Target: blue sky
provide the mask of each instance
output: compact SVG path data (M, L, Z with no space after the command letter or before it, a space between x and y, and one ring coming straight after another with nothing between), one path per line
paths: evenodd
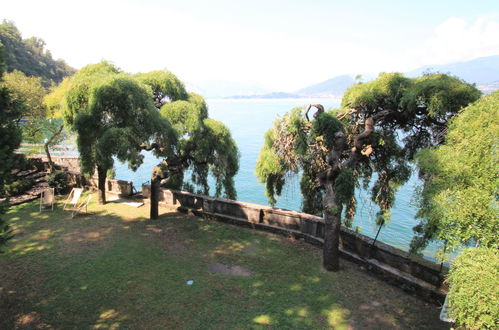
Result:
M299 1L295 0L281 1L234 1L219 0L201 1L111 0L64 1L58 0L34 1L3 1L0 5L0 18L14 21L25 37L38 36L45 40L54 57L63 59L76 68L105 59L113 62L126 71L135 72L166 68L179 76L182 80L192 82L207 80L257 81L274 90L291 91L342 74L375 73L382 71L407 71L426 64L440 64L499 54L499 1L449 1L443 0L421 1Z

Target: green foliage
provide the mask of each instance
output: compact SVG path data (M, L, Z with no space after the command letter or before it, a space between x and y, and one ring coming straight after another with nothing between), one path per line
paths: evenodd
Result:
M33 183L31 180L27 179L20 179L9 183L5 185L5 194L8 196L16 196L20 195L32 187Z
M63 113L66 124L72 129L78 133L77 143L81 159L82 170L87 173L92 173L97 165L105 171L113 167L115 155L120 161L127 162L132 169L137 169L142 162L143 157L138 146L148 141L151 136L157 132L157 128L167 124L157 121L158 116L154 107L151 94L133 78L120 72L117 68L105 61L98 64L85 67L72 78L65 94L65 101L63 105Z
M201 95L191 92L188 95L188 102L194 104L198 107L200 115L202 119L208 118L208 108L206 103L204 99Z
M200 140L196 143L196 148L192 154L197 163L193 172L192 182L204 185L205 188L204 193L208 193L208 188L206 172L202 170L203 166L207 168L215 180L215 196L222 196L222 191L224 192L224 196L231 199L235 199L237 195L234 185L233 177L236 175L239 168L239 153L236 143L231 136L230 130L221 122L209 118L203 119L204 129L201 133Z
M203 117L202 119L200 109L196 104L181 100L180 101L176 101L163 105L160 112L161 116L169 121L179 136L187 135L191 137L201 129Z
M168 98L167 102L171 102L181 100L187 100L189 96L186 91L183 83L173 74L170 72L157 70L159 71L153 71L146 73L140 73L135 75L135 78L142 83L150 87L153 93L155 98L161 100L165 97Z
M18 108L13 105L11 98L10 91L5 87L1 85L5 67L4 62L4 47L0 41L0 196L4 196L4 186L5 182L9 177L11 170L15 161L14 150L19 147L21 140L21 135L20 130L17 125L15 119L19 118L20 114ZM8 223L3 217L8 208L8 201L0 201L0 252L2 247L7 241L13 237L12 229Z
M169 103L162 106L160 112L161 116L171 124L179 138L176 154L169 157L169 161L185 163L182 173L171 173L165 186L169 188L177 189L181 188L194 192L209 194L208 176L211 175L215 180L215 197L223 196L227 198L236 199L236 194L233 178L239 169L239 155L237 147L227 127L221 122L208 118L207 107L201 96L194 94L190 94L189 101L182 100ZM189 183L184 182L184 170L192 173Z
M55 188L55 192L59 194L63 194L67 192L68 192L69 188L68 181L68 175L66 171L60 170L56 170L46 176L46 180L50 187L51 187Z
M399 73L382 73L374 81L354 84L345 93L342 100L342 109L330 110L322 113L310 122L305 119L302 108L292 109L274 124L272 129L265 134L265 142L260 152L256 167L256 174L260 181L266 184L266 195L273 206L290 174L301 174L300 186L303 197L303 210L308 213L320 215L324 204L325 184L331 184L338 207L345 207L345 224L349 224L356 211L355 188L361 182L366 190L372 181L371 199L380 209L376 219L380 225L390 220L390 209L394 205L396 192L409 179L411 172L410 162L417 151L440 143L448 120L462 108L478 98L480 93L475 87L456 78L443 74L431 74L415 79L408 78ZM331 152L335 147L339 131L345 135L344 149ZM366 131L367 118L372 119L373 127Z
M446 281L450 284L449 297L449 316L454 319L457 326L469 329L497 329L499 325L499 253L497 248L478 248L476 249L465 249L452 263L450 271Z
M353 169L346 168L340 172L334 183L334 190L336 194L337 203L342 204L347 204L354 196L355 188L356 184L356 180Z
M308 197L303 199L302 204L302 211L306 213L311 214L318 216L322 216L323 212L323 208L322 193L320 189L317 189L317 183L314 178L312 173L308 173L308 171L303 171L300 182L300 188L303 195Z
M321 113L312 123L312 127L313 133L316 137L322 137L324 141L325 146L329 149L333 148L334 135L338 132L343 131L343 125L337 117L334 111L329 111Z
M499 178L499 157L497 151L498 146L499 118L496 111L499 107L499 92L495 92L470 105L450 122L445 144L435 149L427 149L418 154L417 159L424 183L418 216L423 220L415 229L417 235L411 245L414 250L422 248L431 240L445 240L449 249L478 241L483 246L499 248L499 218L498 214Z
M63 98L61 102L62 112L62 116L67 126L72 129L78 113L89 106L89 100L92 86L99 84L101 80L105 80L110 76L118 74L120 70L108 62L104 61L97 64L88 65L83 68L69 80L59 86L52 92L56 94L63 94Z
M44 117L46 113L46 109L43 100L46 92L41 83L41 79L38 77L28 77L23 72L15 70L15 71L8 73L3 76L3 81L1 84L10 90L11 94L11 100L19 110L18 110L23 118L37 118Z
M351 108L360 107L368 114L376 113L380 109L398 109L402 97L412 85L413 81L399 73L381 73L378 78L372 81L360 84L355 84L346 91L342 99L342 107L347 109Z
M65 77L73 74L76 70L69 66L62 60L54 60L50 52L45 49L45 42L38 38L34 37L27 39L22 39L21 33L12 22L4 20L0 27L0 41L4 46L6 71L11 72L15 70L21 71L28 76L33 77L40 77L42 83L44 87L48 87L57 84Z
M268 130L265 134L264 145L259 153L256 166L255 173L261 183L266 183L266 194L271 205L275 205L276 201L276 196L279 196L285 183L284 177L287 171L287 170L274 145L276 131L276 127L278 124L278 120L274 125L274 129Z
M9 177L14 161L14 151L19 147L21 140L21 132L16 120L21 117L20 107L12 101L12 93L1 81L4 72L0 70L0 196L3 195L5 181ZM0 43L0 69L4 67L4 60L2 56L3 52L3 47Z
M460 111L463 106L472 102L479 98L481 93L472 85L467 84L458 78L440 73L427 74L415 79L413 85L404 96L401 101L401 107L412 113L423 113L432 119L441 121L448 119L449 115L455 114Z
M6 201L1 201L0 204L0 253L2 253L2 246L6 244L6 242L12 238L13 238L13 231L7 220L5 220L4 215L7 212L8 208L8 202Z

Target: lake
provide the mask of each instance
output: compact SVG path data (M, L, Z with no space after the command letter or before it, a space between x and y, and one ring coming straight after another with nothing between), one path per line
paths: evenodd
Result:
M313 103L320 103L327 109L340 106L340 99L268 99L256 100L212 99L208 99L209 117L221 121L229 127L240 151L240 169L235 179L238 200L259 204L268 205L264 185L258 182L254 174L255 166L259 151L263 144L264 132L272 127L274 120L296 106L303 106ZM378 240L407 251L413 234L412 228L419 222L414 218L417 210L413 204L414 190L419 182L415 172L408 183L401 188L396 196L396 202L392 210L392 216L390 222L384 225L379 234ZM365 191L357 191L358 209L353 225L360 227L360 233L374 238L378 229L375 223L376 208L371 202ZM116 163L116 178L133 181L135 188L140 190L142 184L150 180L152 168L160 161L148 153L145 153L144 163L135 173L128 169L126 165ZM276 207L300 211L302 201L299 186L299 179L295 178L292 182L285 187L282 195L278 200ZM432 244L423 252L426 257L433 257L437 247L436 243Z

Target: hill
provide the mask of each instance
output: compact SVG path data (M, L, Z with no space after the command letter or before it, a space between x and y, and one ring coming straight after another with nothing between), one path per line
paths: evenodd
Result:
M48 87L52 85L60 83L64 77L71 75L77 71L68 65L62 60L54 60L49 50L45 49L45 43L41 38L33 37L27 39L23 39L21 33L13 23L4 20L0 27L0 42L4 45L5 65L6 72L18 70L24 73L28 76L33 76L40 77L44 86Z
M459 62L442 65L427 65L408 72L405 74L409 77L414 77L419 76L425 72L438 72L447 73L458 77L469 83L475 83L478 85L484 85L492 83L499 80L499 55L478 58L468 61Z
M347 88L355 82L355 81L351 76L347 75L342 75L327 80L301 89L293 93L301 96L310 97L334 97L341 96L345 92Z

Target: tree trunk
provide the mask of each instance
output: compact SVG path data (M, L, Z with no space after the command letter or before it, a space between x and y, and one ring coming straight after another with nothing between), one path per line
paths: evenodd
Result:
M51 145L54 140L55 139L62 133L64 126L62 125L60 125L57 131L53 133L53 134L44 145L45 152L47 156L49 167L49 172L52 173L54 168L54 164L52 160L51 155L49 151L49 145Z
M326 183L326 191L323 202L324 208L325 231L324 235L323 256L323 267L329 271L340 271L340 266L339 261L340 257L339 246L340 237L341 219L342 205L335 202L335 195L333 189L332 183Z
M51 155L49 151L48 143L46 143L44 144L44 148L48 161L49 169L49 173L52 173L54 168L54 165L52 160Z
M159 166L156 166L153 170L151 181L150 200L150 220L153 220L158 218L159 214L159 200L160 184L162 177L161 172L162 172Z
M100 205L106 204L106 182L107 170L99 166L97 166L98 178L98 201Z

